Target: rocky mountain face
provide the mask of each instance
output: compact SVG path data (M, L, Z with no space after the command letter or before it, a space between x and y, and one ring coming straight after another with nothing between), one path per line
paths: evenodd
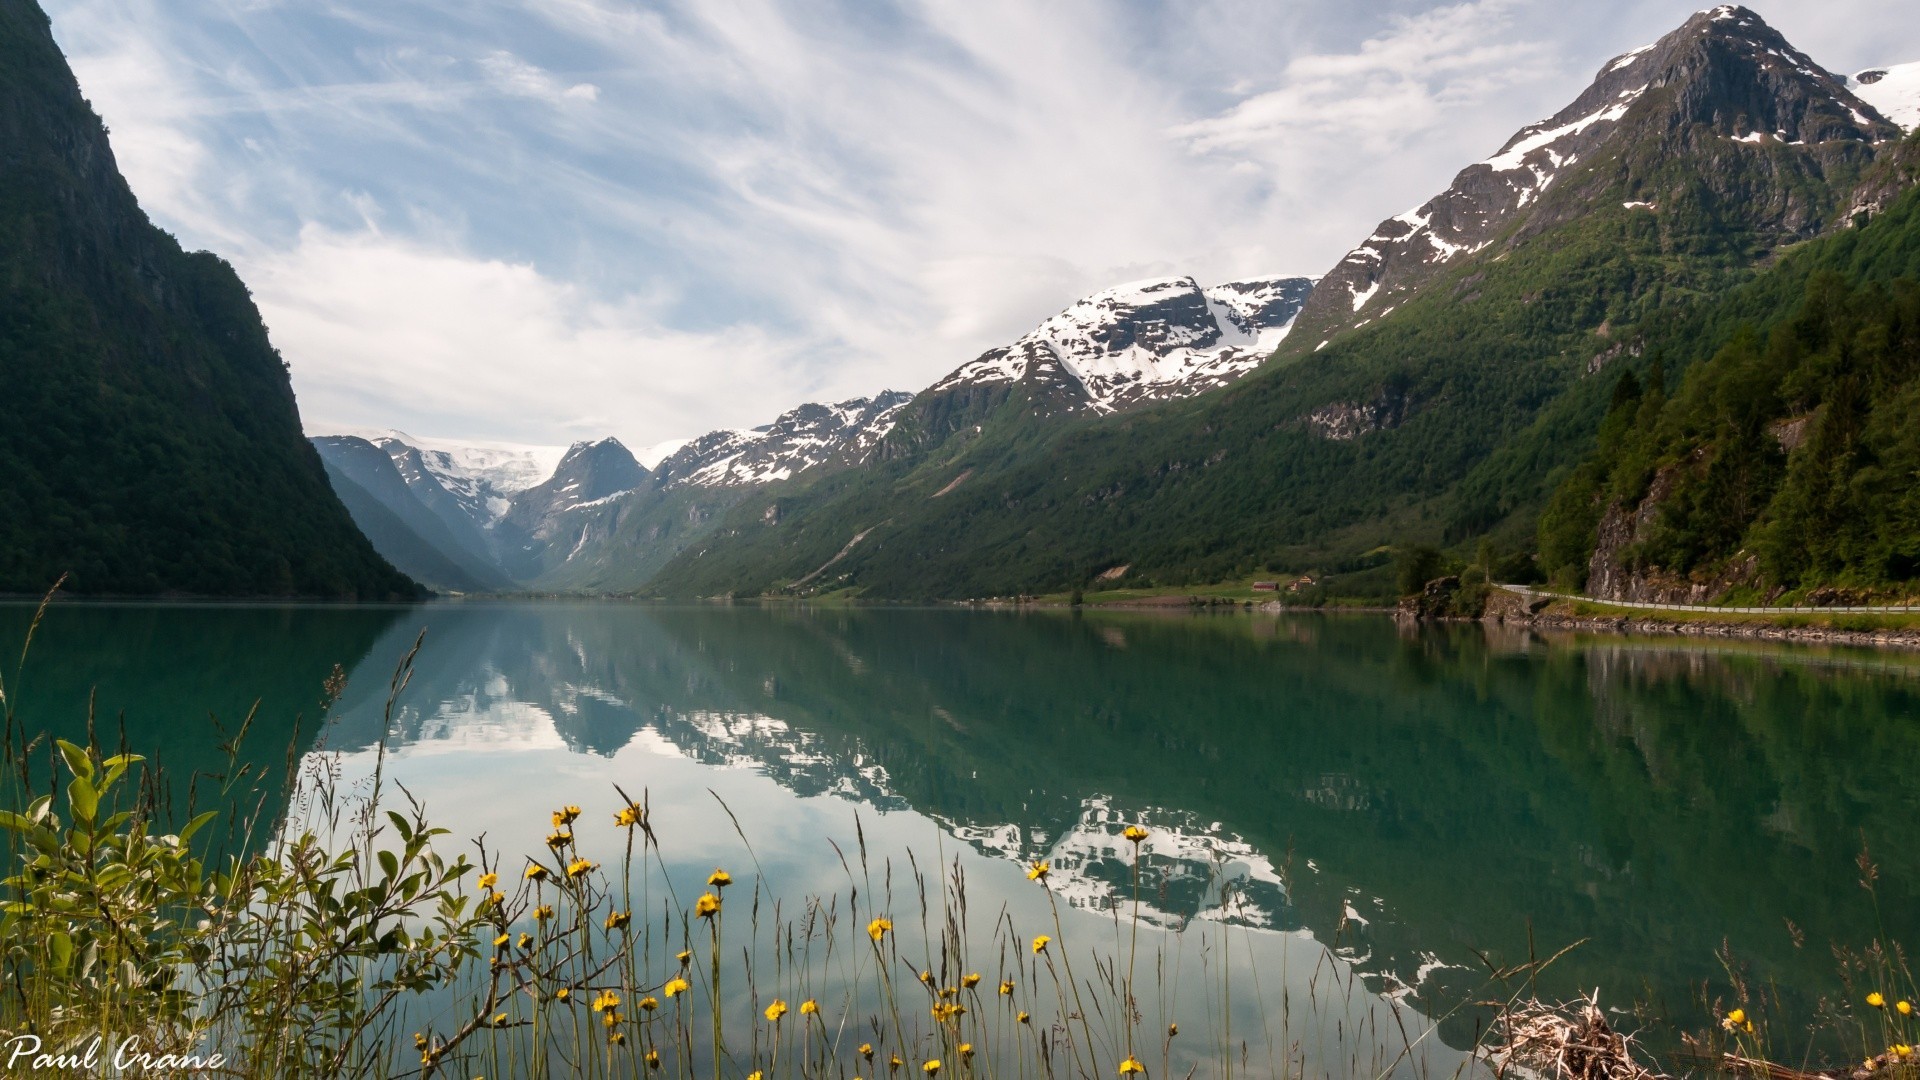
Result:
M1485 250L1495 256L1587 213L1604 194L1619 193L1621 206L1656 215L1662 206L1710 201L1718 214L1739 216L1771 246L1815 235L1833 222L1834 202L1817 194L1872 162L1876 150L1898 140L1903 131L1862 98L1865 90L1894 109L1906 93L1907 69L1865 84L1827 72L1745 7L1727 5L1700 12L1662 40L1620 55L1602 67L1591 86L1563 110L1515 134L1496 155L1462 169L1449 189L1413 210L1389 219L1324 277L1300 316L1296 350L1309 338L1316 349L1339 333L1378 321L1450 266ZM1698 164L1682 172L1670 167L1682 159Z
M466 537L418 496L386 449L358 436L323 436L312 440L326 467L329 481L364 534L389 561L416 580L437 590L472 592L508 588L512 583L491 560L475 550ZM464 517L455 520L464 527Z
M320 460L304 440L289 376L245 287L229 265L211 252L188 253L149 220L118 170L106 129L88 104L50 32L48 18L33 0L0 0L0 477L0 593L41 594L63 576L69 592L134 595L295 596L377 599L416 597L422 590L379 556L333 493Z

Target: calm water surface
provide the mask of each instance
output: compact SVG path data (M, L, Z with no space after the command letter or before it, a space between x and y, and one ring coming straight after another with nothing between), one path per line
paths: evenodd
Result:
M90 692L97 738L158 754L181 777L226 767L214 745L259 701L246 755L264 767L283 762L289 741L351 781L366 774L384 733L387 768L443 825L504 851L540 852L550 808L574 801L598 824L617 803L611 784L649 792L669 872L693 890L716 863L790 898L844 891L856 827L902 893L912 871L960 861L975 912L1042 930L1048 900L1020 871L1024 860L1050 859L1070 941L1111 954L1131 903L1125 825L1153 829L1143 897L1144 950L1168 971L1144 1021L1180 1020L1198 1043L1230 1019L1253 1064L1297 1057L1334 1076L1375 1073L1353 1039L1419 1043L1423 1067L1445 1075L1477 1021L1459 1002L1487 992L1482 955L1508 964L1585 940L1546 974L1547 994L1586 992L1691 1028L1726 978L1715 954L1724 941L1749 971L1809 998L1834 984L1830 944L1864 945L1875 921L1854 860L1866 843L1880 869L1880 913L1894 937L1920 941L1920 659L1894 654L1520 635L1459 626L1409 632L1376 618L651 607L625 604L451 603L409 608L58 606L47 616L22 675L10 670L31 609L0 607L0 674L34 730L84 732ZM388 676L424 629L414 676L385 731ZM349 674L345 695L322 716L322 684L337 663ZM750 852L717 801L737 815Z

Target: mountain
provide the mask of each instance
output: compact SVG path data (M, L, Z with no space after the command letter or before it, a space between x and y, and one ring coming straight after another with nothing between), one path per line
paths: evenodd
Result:
M326 466L328 479L359 527L382 555L410 576L434 588L454 592L479 592L510 588L513 582L491 562L474 554L445 522L414 494L389 452L358 436L323 436L312 440Z
M828 404L805 404L782 415L769 425L747 430L718 430L687 442L661 460L657 468L664 486L737 487L785 480L817 467L834 463L859 464L891 429L897 412L912 396L892 390L875 396Z
M604 539L611 524L611 503L643 486L651 475L617 439L609 438L594 442L578 442L569 447L548 479L515 494L496 527L496 543L503 569L518 582L533 583L555 565L575 557L599 536Z
M1683 315L1759 276L1792 248L1868 221L1895 202L1912 178L1893 166L1903 132L1744 7L1702 11L1663 39L1610 60L1571 105L1520 132L1416 210L1388 220L1313 287L1272 359L1223 388L1108 413L1087 404L1098 390L1145 385L1147 378L1101 384L1099 370L1038 342L982 358L971 371L906 405L870 465L805 485L776 485L742 500L712 532L663 567L648 589L666 596L832 591L905 598L994 596L1095 585L1162 586L1313 569L1338 589L1391 594L1393 545L1490 541L1502 553L1525 553L1547 495L1588 450L1620 370L1646 369ZM1164 295L1136 287L1112 302L1147 307Z
M1334 334L1387 317L1397 304L1452 265L1489 248L1506 251L1579 218L1611 189L1618 189L1622 208L1660 217L1662 202L1713 202L1717 212L1739 216L1766 241L1786 241L1815 234L1827 223L1832 208L1819 196L1821 181L1870 160L1872 147L1897 139L1901 132L1863 103L1846 80L1827 73L1746 8L1723 6L1698 13L1672 35L1609 60L1587 90L1561 111L1516 133L1498 153L1461 171L1449 189L1415 209L1389 219L1327 275L1300 318L1303 335L1324 344ZM1676 175L1668 166L1679 159L1698 162L1698 175Z
M1630 370L1619 378L1592 453L1562 482L1539 523L1542 567L1561 585L1617 601L1698 603L1743 598L1771 603L1909 599L1920 586L1920 501L1908 480L1920 467L1920 433L1910 421L1920 385L1920 191L1911 191L1858 230L1810 245L1676 335L1702 354L1671 389L1663 369L1644 382ZM1920 143L1912 143L1908 168L1920 171Z
M0 0L0 476L0 592L40 593L64 573L68 591L97 594L413 598L423 591L375 553L330 487L321 460L304 440L288 374L244 285L226 262L207 252L189 253L149 221L117 168L105 127L86 101L50 33L48 18L32 0Z
M1050 388L1037 396L1055 399L1068 410L1114 411L1147 402L1185 397L1225 385L1258 366L1284 339L1314 286L1306 278L1274 278L1228 283L1203 290L1191 276L1150 280L1123 285L1082 299L1009 346L989 351L929 388L928 395L984 384L1030 382Z

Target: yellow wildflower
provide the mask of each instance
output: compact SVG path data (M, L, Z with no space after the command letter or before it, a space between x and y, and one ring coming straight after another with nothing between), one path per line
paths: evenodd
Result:
M660 1003L658 999L650 995L648 995L639 1000L638 1005L644 1011L650 1012L658 1009Z
M782 999L776 999L765 1009L765 1015L770 1022L778 1023L789 1010L788 1006Z
M719 912L721 905L720 897L712 893L705 893L696 902L695 911L698 916L704 918L711 918Z
M933 984L934 978L930 971L923 970L918 977L920 982L929 986Z
M545 843L549 848L558 849L572 843L573 837L570 833L562 831L555 831L547 836Z
M893 925L890 919L883 917L872 919L868 926L868 932L871 939L878 944L888 932L892 931Z
M896 1071L906 1063L896 1054L890 1056L889 1067L890 1071Z
M478 879L478 886L483 889L492 889L498 882L498 874L490 871L481 875Z
M550 905L542 904L534 909L533 914L537 921L543 922L554 918L554 908Z
M1146 1072L1145 1066L1134 1057L1129 1056L1119 1064L1119 1073L1123 1076L1133 1074L1142 1074Z
M529 948L533 941L532 936L524 932L520 934L516 944L520 949L525 950Z
M626 1038L625 1033L616 1031L610 1034L609 1039L610 1044L616 1046L624 1045Z
M1907 1000L1901 1000L1896 1003L1895 1009L1903 1016L1910 1016L1913 1012L1913 1007Z
M583 858L579 858L570 862L567 868L567 874L569 878L579 878L596 868L597 864Z
M733 883L729 874L722 869L716 869L706 882L717 889L723 889Z
M1877 991L1869 993L1866 997L1866 1003L1873 1008L1885 1008L1886 1003L1883 995Z
M495 1015L492 1022L494 1026L504 1026L508 1021L508 1013L502 1012Z
M1746 1015L1743 1009L1735 1008L1728 1013L1726 1017L1727 1021L1736 1026L1746 1021Z
M1049 872L1049 865L1044 861L1034 861L1028 868L1027 876L1030 881L1037 881L1046 877Z
M1146 829L1137 825L1128 825L1123 832L1124 838L1137 845L1144 841L1149 835Z
M690 983L684 978L677 977L667 981L661 990L666 998L671 998L690 989Z
M869 1043L863 1043L858 1048L859 1054L864 1058L870 1061L874 1053L874 1047Z
M581 811L578 806L569 805L564 807L560 810L554 811L551 817L552 823L555 828L568 826L579 817Z
M499 948L505 948L510 940L510 935L503 933L494 939L494 947Z
M937 1075L941 1071L942 1063L939 1059L932 1059L924 1063L923 1068L924 1072L929 1076Z
M554 1000L564 1003L569 1002L571 997L571 988L563 987L557 990L554 995Z
M604 925L607 930L611 931L625 928L630 922L630 914L624 912L614 911L607 916Z
M549 872L543 865L536 863L532 863L526 870L524 875L526 879L537 881L544 881L549 876Z
M1168 1027L1167 1033L1169 1037L1173 1037L1179 1035L1179 1028L1177 1023L1170 1023Z
M621 1017L617 1009L610 1009L603 1014L603 1025L610 1029L618 1025L621 1021Z
M644 1056L644 1061L649 1069L656 1070L661 1067L661 1059L657 1049L649 1049Z
M618 1006L621 1001L619 994L611 990L606 990L596 995L591 1004L592 1011L598 1013Z
M1030 1023L1030 1014L1025 1011L1020 1011L1016 1018L1018 1023L1025 1025Z
M962 1042L957 1048L959 1053L965 1058L971 1058L974 1052L974 1050L971 1043Z
M691 956L691 952L684 950L676 954L676 959L680 965L685 966L690 965Z
M1015 981L1008 979L1000 982L999 993L1003 996L1011 996L1015 988Z
M970 973L963 976L962 980L962 986L969 989L975 987L981 980L981 976L977 973Z
M764 1080L763 1072L760 1070L754 1070L748 1074L747 1080Z
M1039 935L1034 938L1032 942L1032 950L1035 955L1042 953L1047 947L1052 939L1047 935Z
M617 812L614 816L616 826L627 827L631 828L643 825L646 820L646 810L638 804L631 804Z
M819 1004L813 999L807 999L800 1005L800 1011L802 1015L815 1015L819 1013Z

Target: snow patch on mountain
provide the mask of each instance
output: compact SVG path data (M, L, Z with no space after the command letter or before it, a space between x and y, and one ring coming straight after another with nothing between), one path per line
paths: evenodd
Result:
M1890 121L1910 133L1920 126L1920 62L1864 70L1847 79L1847 88Z
M1052 317L1006 348L993 350L964 365L930 389L938 392L971 383L1016 382L1033 375L1064 375L1085 391L1088 407L1105 412L1142 400L1184 397L1230 382L1261 364L1284 339L1312 286L1308 278L1270 277L1202 287L1191 277L1168 277L1129 283L1088 296Z

